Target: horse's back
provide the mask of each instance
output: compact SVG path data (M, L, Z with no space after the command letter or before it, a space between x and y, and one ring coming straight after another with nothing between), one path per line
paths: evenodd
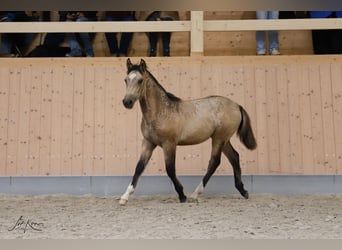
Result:
M238 128L241 121L241 113L238 104L228 98L220 96L209 96L204 98L186 101L183 102L179 110L183 118L182 124L180 124L181 130L180 144L190 144L199 143L215 135L222 136L222 138L226 138L232 136Z
M190 106L194 105L196 109L197 113L210 116L213 117L213 116L219 118L223 116L236 116L240 117L240 113L239 106L237 103L230 99L226 97L220 96L209 96L204 98L198 99L196 99L189 101Z

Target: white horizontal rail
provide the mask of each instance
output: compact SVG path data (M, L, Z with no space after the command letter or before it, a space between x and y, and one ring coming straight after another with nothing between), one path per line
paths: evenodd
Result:
M191 11L191 20L187 21L144 21L122 22L105 22L101 21L93 22L0 22L0 35L3 33L57 33L80 32L161 32L190 32L191 36L191 55L199 54L203 54L204 46L203 47L204 32L225 31L246 31L269 30L301 30L334 29L342 29L342 18L304 19L286 19L264 20L251 19L237 20L203 20L203 11Z
M122 22L108 22L98 21L96 22L0 22L0 33L44 33L48 32L52 33L85 32L158 32L162 31L177 32L191 32L191 21L162 21L164 22L152 21ZM342 18L329 18L325 19L287 19L265 20L203 20L203 31L245 31L268 30L302 30L325 29L342 29Z
M315 19L308 18L306 19L284 19L262 20L212 20L204 21L204 31L246 31L269 30L302 30L335 29L342 29L342 18L337 18Z
M124 22L109 22L98 21L94 22L0 22L0 33L57 33L80 32L140 32L153 31L157 32L164 31L176 32L185 31L190 31L190 21L165 21L161 22L155 21Z

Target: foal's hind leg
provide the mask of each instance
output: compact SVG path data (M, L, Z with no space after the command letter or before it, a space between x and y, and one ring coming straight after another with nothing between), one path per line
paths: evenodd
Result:
M223 149L223 151L226 156L230 162L233 168L234 174L235 186L240 193L244 198L248 199L249 195L247 190L244 189L244 185L241 178L241 172L239 156L238 152L234 149L230 142L228 141L225 145Z
M166 171L169 177L173 183L177 193L178 193L179 199L181 203L182 203L186 202L187 198L184 194L182 185L176 176L175 163L176 149L176 145L175 145L171 143L165 143L162 148L163 148L164 157L165 159Z
M216 143L214 139L213 138L212 147L211 158L210 158L208 167L207 172L203 178L201 182L197 187L193 194L192 193L191 198L196 200L200 194L202 194L206 185L211 177L215 172L219 165L221 160L222 144L220 143Z
M148 141L147 140L143 140L142 146L142 150L141 154L140 159L137 164L136 167L134 175L130 184L127 188L126 192L122 195L119 202L121 205L125 205L128 201L129 197L134 191L136 187L138 181L145 168L151 157L152 153L156 146Z

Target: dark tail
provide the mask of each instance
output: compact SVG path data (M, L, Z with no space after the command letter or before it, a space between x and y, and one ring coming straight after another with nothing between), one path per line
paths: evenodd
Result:
M241 122L238 129L237 133L241 141L248 149L252 150L256 148L257 146L256 140L251 126L250 119L247 113L242 106L240 106L241 118Z

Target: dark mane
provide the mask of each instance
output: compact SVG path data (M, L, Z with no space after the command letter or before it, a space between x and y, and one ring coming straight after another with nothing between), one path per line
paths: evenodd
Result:
M165 90L165 89L158 81L153 75L150 71L146 70L148 71L146 71L151 79L155 82L156 86L162 90L167 96L171 101L180 101L181 99L173 94ZM129 70L127 73L129 74L132 71L139 71L142 75L143 73L140 68L139 65L133 65Z

